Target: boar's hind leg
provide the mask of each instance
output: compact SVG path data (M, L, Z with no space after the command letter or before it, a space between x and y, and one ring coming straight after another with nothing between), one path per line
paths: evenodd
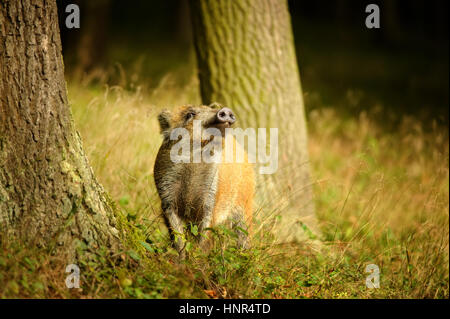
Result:
M233 214L231 218L231 227L236 234L237 234L237 242L239 247L246 249L250 247L248 232L248 230L247 226L245 222L245 218L243 212L239 209L233 213Z

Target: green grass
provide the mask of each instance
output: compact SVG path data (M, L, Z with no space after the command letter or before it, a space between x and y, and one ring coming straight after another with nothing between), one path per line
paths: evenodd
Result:
M240 251L226 229L217 229L215 247L206 254L192 245L189 260L179 263L176 252L170 246L167 231L162 222L158 197L155 190L152 173L155 156L161 142L156 116L160 108L200 102L197 79L193 79L186 85L180 86L173 75L167 75L156 90L141 87L137 84L127 90L120 86L92 85L68 82L69 98L77 128L80 132L87 155L96 175L116 204L122 230L126 235L123 251L111 256L107 250L92 251L87 247L81 247L87 257L79 262L81 270L81 289L66 289L65 260L42 248L25 247L18 242L1 241L0 246L0 296L4 298L326 298L449 298L449 153L447 129L432 123L426 125L433 128L427 131L417 118L405 116L395 118L396 130L387 130L375 119L376 113L361 112L352 116L343 115L331 107L316 108L308 113L309 146L315 189L316 210L322 233L323 251L318 253L300 245L279 246L272 243L272 238L263 230L256 235L253 249ZM368 289L365 285L365 268L369 263L378 265L381 272L380 289ZM312 97L306 92L306 103Z

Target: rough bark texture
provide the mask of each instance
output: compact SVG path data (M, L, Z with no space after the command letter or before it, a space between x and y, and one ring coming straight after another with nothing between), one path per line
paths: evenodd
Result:
M275 174L266 176L259 175L259 205L263 214L274 214L280 216L274 229L279 242L303 241L310 236L305 236L303 224L316 231L316 224L310 179L306 128L303 101L289 13L286 0L192 0L190 3L203 103L208 104L215 101L235 110L239 121L236 126L247 127L278 128L279 140L279 168Z
M56 4L55 0L2 0L0 4L0 227L42 246L60 246L69 251L79 239L92 247L100 245L115 247L117 243L117 233L113 211L104 190L96 180L84 154L80 137L74 126L67 99Z

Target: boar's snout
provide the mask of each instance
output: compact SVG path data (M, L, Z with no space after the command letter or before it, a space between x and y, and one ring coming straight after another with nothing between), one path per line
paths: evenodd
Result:
M234 123L236 120L236 118L233 112L230 108L224 107L217 112L216 117L218 122L221 123L229 123L230 125Z

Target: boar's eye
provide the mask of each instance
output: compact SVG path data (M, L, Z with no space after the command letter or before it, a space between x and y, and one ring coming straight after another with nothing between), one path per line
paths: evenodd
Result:
M215 102L212 103L208 106L213 109L218 109L223 107L219 104L220 103Z
M189 112L185 115L185 119L186 121L192 119L196 114L195 112L191 111Z

